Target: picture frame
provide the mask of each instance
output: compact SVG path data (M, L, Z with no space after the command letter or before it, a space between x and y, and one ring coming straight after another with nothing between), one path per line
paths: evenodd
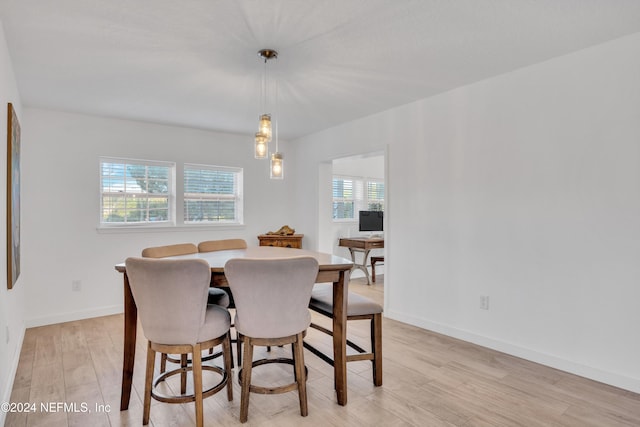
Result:
M20 156L21 151L20 142L20 126L17 115L13 107L12 103L8 103L7 114L7 208L6 216L7 220L7 288L12 289L15 285L20 274L20 220L21 216L20 211Z

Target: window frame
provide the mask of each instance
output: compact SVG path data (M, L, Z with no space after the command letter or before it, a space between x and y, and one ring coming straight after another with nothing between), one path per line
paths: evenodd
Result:
M189 163L184 163L182 170L182 190L180 193L181 197L182 215L182 224L186 227L196 227L209 226L216 227L225 226L244 225L244 191L243 187L244 175L244 170L240 167L235 167L212 165ZM204 170L220 172L230 172L234 174L235 186L234 195L226 195L218 194L203 197L202 193L187 193L185 188L186 184L186 173L188 169ZM235 201L235 216L234 220L228 221L187 221L186 203L190 194L198 194L200 198L211 199L211 200L223 198Z
M369 196L369 183L375 183L385 185L385 181L381 179L375 178L356 176L338 174L334 174L332 178L332 221L335 223L357 223L359 220L357 215L360 210L371 210L369 207L371 203L380 203L382 207L381 211L384 212L385 206L384 190L382 199L371 199ZM353 182L353 199L335 198L333 196L334 180L349 180ZM333 207L337 200L343 201L352 201L354 206L353 218L333 218Z
M99 190L98 229L125 229L148 228L158 228L175 227L176 223L176 163L167 161L128 158L105 156L100 156L98 160L99 182ZM129 165L144 166L167 167L169 173L167 185L167 201L168 205L167 210L167 220L163 221L146 221L124 222L104 222L104 196L111 194L120 194L120 192L103 192L103 182L104 177L102 172L104 163L121 164L125 166Z
M356 190L356 180L354 177L341 175L334 175L332 178L332 220L335 222L349 222L358 221L355 217L357 205ZM333 195L334 187L334 183L336 180L347 181L347 180L352 181L352 189L353 197L348 199L343 197L341 198L335 198ZM352 202L354 210L353 214L354 218L334 218L334 207L336 202L345 203Z

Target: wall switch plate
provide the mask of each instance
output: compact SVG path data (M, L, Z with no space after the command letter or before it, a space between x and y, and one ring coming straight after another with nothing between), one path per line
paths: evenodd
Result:
M480 309L487 310L489 309L489 296L487 295L481 295L480 298Z
M73 280L72 283L72 291L77 292L81 291L81 281L79 280Z
M6 343L8 344L10 340L10 331L8 325L5 326L6 330Z

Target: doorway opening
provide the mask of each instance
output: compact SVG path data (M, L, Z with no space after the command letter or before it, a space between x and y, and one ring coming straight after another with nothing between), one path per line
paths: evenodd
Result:
M350 289L373 299L382 305L384 297L384 275L386 264L384 245L386 230L368 230L360 220L360 212L386 212L385 152L379 151L334 159L331 163L331 181L332 207L330 233L332 237L331 250L333 254L352 260L362 267L352 270ZM366 243L367 249L349 248L348 241L354 239L382 240L374 244ZM339 244L343 238L343 245Z

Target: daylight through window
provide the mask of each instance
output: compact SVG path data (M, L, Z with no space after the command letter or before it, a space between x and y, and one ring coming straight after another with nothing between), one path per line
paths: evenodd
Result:
M344 220L357 220L359 210L384 211L384 182L373 179L358 177L333 176L333 219L337 221Z
M186 164L184 170L184 223L242 223L242 169L200 165Z
M175 164L163 162L151 162L136 160L112 159L101 159L100 163L101 175L101 211L100 224L105 225L135 225L169 223L173 221L171 205L172 201L172 187Z

